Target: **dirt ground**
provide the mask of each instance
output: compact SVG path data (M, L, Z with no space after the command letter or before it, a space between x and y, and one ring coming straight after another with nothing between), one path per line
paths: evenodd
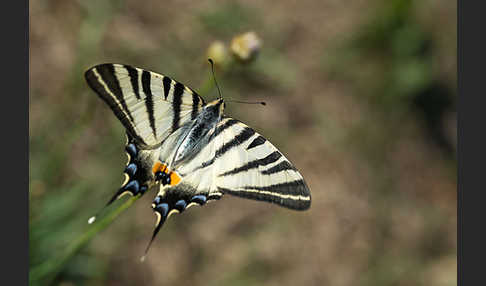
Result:
M93 65L105 62L126 63L168 75L197 90L210 76L206 50L217 39L228 45L234 35L254 30L263 42L258 58L252 63L216 71L225 98L267 101L266 107L228 103L226 113L248 124L273 142L295 165L303 175L311 191L312 205L309 211L295 212L268 204L227 196L216 202L174 216L165 224L144 263L139 262L151 234L155 218L150 207L155 191L147 193L105 230L101 232L65 266L54 281L58 285L456 285L457 266L456 171L456 7L454 1L334 1L154 1L30 1L30 266L50 257L86 230L86 220L101 208L120 185L125 161L123 128L108 108L89 88L83 78L84 71ZM400 38L427 44L426 52L407 53ZM381 39L372 27L387 31ZM213 90L205 98L215 98L218 94Z

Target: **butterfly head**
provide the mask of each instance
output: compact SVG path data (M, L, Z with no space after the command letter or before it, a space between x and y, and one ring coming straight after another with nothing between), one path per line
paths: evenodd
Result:
M223 98L219 98L209 103L205 106L206 111L215 115L222 116L224 111L225 105L224 99Z
M219 103L219 109L221 114L223 114L223 112L226 106L226 104L223 99L222 97L217 100Z

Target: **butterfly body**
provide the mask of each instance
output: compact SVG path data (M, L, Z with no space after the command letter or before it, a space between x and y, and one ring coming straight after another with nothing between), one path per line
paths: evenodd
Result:
M151 206L157 216L156 227L152 237L152 241L165 221L171 214L181 212L193 205L203 205L210 201L219 199L225 194L274 203L287 208L298 210L304 210L310 207L311 197L307 186L300 173L268 140L238 120L224 116L225 101L221 98L208 103L194 91L180 83L162 75L126 65L114 64L102 64L89 69L85 74L87 82L108 105L126 128L127 142L125 149L129 159L125 168L125 181L109 203L126 194L137 195L157 186L159 190Z
M218 99L204 106L202 110L192 122L185 123L189 126L187 128L181 127L182 131L179 137L178 143L174 146L167 144L163 144L163 147L167 148L168 153L173 149L175 150L174 154L170 162L169 166L179 166L189 159L193 158L202 149L209 138L207 135L214 130L215 126L220 122L223 115L223 99ZM162 152L162 154L166 154L166 152Z

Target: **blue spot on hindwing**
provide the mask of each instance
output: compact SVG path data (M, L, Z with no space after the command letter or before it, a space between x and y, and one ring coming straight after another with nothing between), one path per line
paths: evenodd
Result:
M139 190L140 187L138 181L134 180L132 181L131 181L124 186L124 190L128 190L132 191L133 194L137 194Z
M130 156L135 157L137 154L137 149L135 145L136 144L131 143L125 146L127 147L125 148L128 154L129 152Z
M126 173L130 176L134 176L137 170L137 165L133 163L132 163L128 165L127 165L125 169L125 173Z
M186 209L187 204L184 199L183 201L182 199L178 201L175 204L174 208L180 211L180 212L184 211L185 207Z
M163 204L158 204L155 209L157 211L161 214L162 218L165 219L168 213L169 209L169 205L166 203L161 203Z
M207 199L205 195L197 195L191 198L191 202L194 202L199 204L202 205L206 203Z

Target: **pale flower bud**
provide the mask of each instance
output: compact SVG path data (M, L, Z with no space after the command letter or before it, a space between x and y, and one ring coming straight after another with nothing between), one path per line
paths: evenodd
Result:
M211 44L207 50L207 58L212 59L215 65L218 66L224 66L225 62L227 61L228 55L227 49L224 43L220 41L216 41L212 43Z
M230 49L233 54L238 60L246 62L255 59L258 53L261 48L261 41L255 32L247 32L233 38L231 44Z

